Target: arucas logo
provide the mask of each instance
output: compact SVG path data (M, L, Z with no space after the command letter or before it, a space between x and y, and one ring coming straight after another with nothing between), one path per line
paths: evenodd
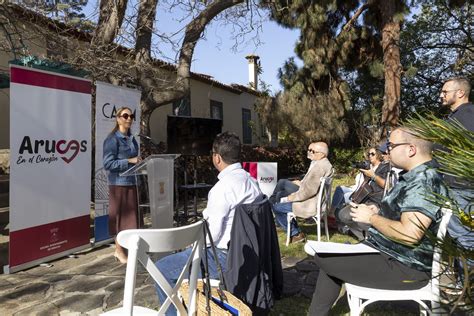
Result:
M85 140L80 141L76 140L70 140L68 141L63 139L59 140L45 140L41 139L32 141L29 136L25 136L20 144L19 153L17 164L27 163L25 162L34 163L50 163L59 159L54 154L59 154L61 159L67 163L69 163L75 159L79 152L87 152L87 141ZM33 156L28 157L22 156L28 154Z
M260 182L263 183L270 183L274 181L274 177L272 176L268 177L260 177Z

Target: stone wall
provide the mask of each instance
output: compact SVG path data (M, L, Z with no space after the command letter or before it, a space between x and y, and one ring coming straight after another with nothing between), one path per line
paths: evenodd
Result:
M0 149L0 175L5 174L9 174L10 166L10 150L8 149Z

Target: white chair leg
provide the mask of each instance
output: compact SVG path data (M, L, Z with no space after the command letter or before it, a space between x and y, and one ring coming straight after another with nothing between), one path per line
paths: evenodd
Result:
M328 227L327 216L325 213L324 218L325 228L326 238L327 240L325 241L329 241L329 234Z
M359 316L361 311L360 308L360 306L362 302L362 300L357 297L354 297L354 296L347 293L347 296L350 309L350 316Z
M286 246L288 246L290 241L291 222L292 218L293 218L292 213L287 213L287 231Z
M317 240L318 242L321 241L321 223L320 218L316 217L313 218L315 219L317 226Z
M419 305L420 311L420 315L432 315L432 313L430 309L427 304L420 300L415 300ZM434 310L433 308L432 306L432 310Z

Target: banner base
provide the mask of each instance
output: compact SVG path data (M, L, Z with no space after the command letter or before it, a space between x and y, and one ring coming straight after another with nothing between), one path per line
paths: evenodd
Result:
M45 257L32 261L26 263L11 267L9 265L5 265L3 268L4 274L9 274L13 273L33 267L46 262L54 260L59 258L64 257L72 253L78 252L92 247L92 245L91 244L87 244L82 246L70 249L64 252L59 253L46 257Z
M91 247L94 248L100 247L100 246L108 244L113 242L114 241L114 237L113 237L106 239L95 242L96 241L92 242L91 240Z

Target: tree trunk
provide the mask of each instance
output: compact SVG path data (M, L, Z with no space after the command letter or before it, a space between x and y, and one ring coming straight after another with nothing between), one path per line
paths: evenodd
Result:
M151 47L153 28L158 0L141 0L137 19L136 36L135 50L136 54L136 62L140 64L147 63L151 61Z
M150 129L149 127L150 117L154 109L180 99L190 94L190 68L195 47L206 27L216 16L225 10L236 5L244 2L246 0L219 0L211 3L195 18L187 25L183 42L180 51L179 59L177 67L176 80L170 89L156 89L156 83L153 79L146 75L147 73L146 69L139 69L140 79L140 84L143 90L142 95L142 110L141 123L142 121L141 132L149 136ZM142 19L142 23L147 23L146 19ZM144 49L140 54L145 54ZM140 29L139 24L136 28ZM155 0L146 0L149 1L157 1ZM148 18L152 18L149 14Z
M135 59L136 81L142 87L141 108L141 134L150 135L150 118L154 109L180 99L190 94L190 70L194 49L206 26L219 14L229 8L244 2L246 0L218 0L210 2L204 10L187 25L177 65L175 82L170 82L168 86L163 86L160 78L156 78L156 69L151 64L151 52L153 28L155 20L156 10L158 0L141 0L137 18L135 51ZM112 44L121 26L125 12L127 0L101 0L100 7L100 16L94 37L92 41L92 47L106 46ZM99 48L98 53L102 52Z
M91 43L93 47L112 44L121 27L125 13L127 5L128 0L100 0L100 13L97 26Z
M394 20L394 16L397 12L397 0L387 0L389 1L384 1L381 7L383 21L382 36L382 41L384 68L385 85L384 92L384 102L382 110L382 119L381 123L384 129L388 126L394 126L398 124L399 117L400 97L401 66L400 61L400 50L399 46L400 32L400 22Z

